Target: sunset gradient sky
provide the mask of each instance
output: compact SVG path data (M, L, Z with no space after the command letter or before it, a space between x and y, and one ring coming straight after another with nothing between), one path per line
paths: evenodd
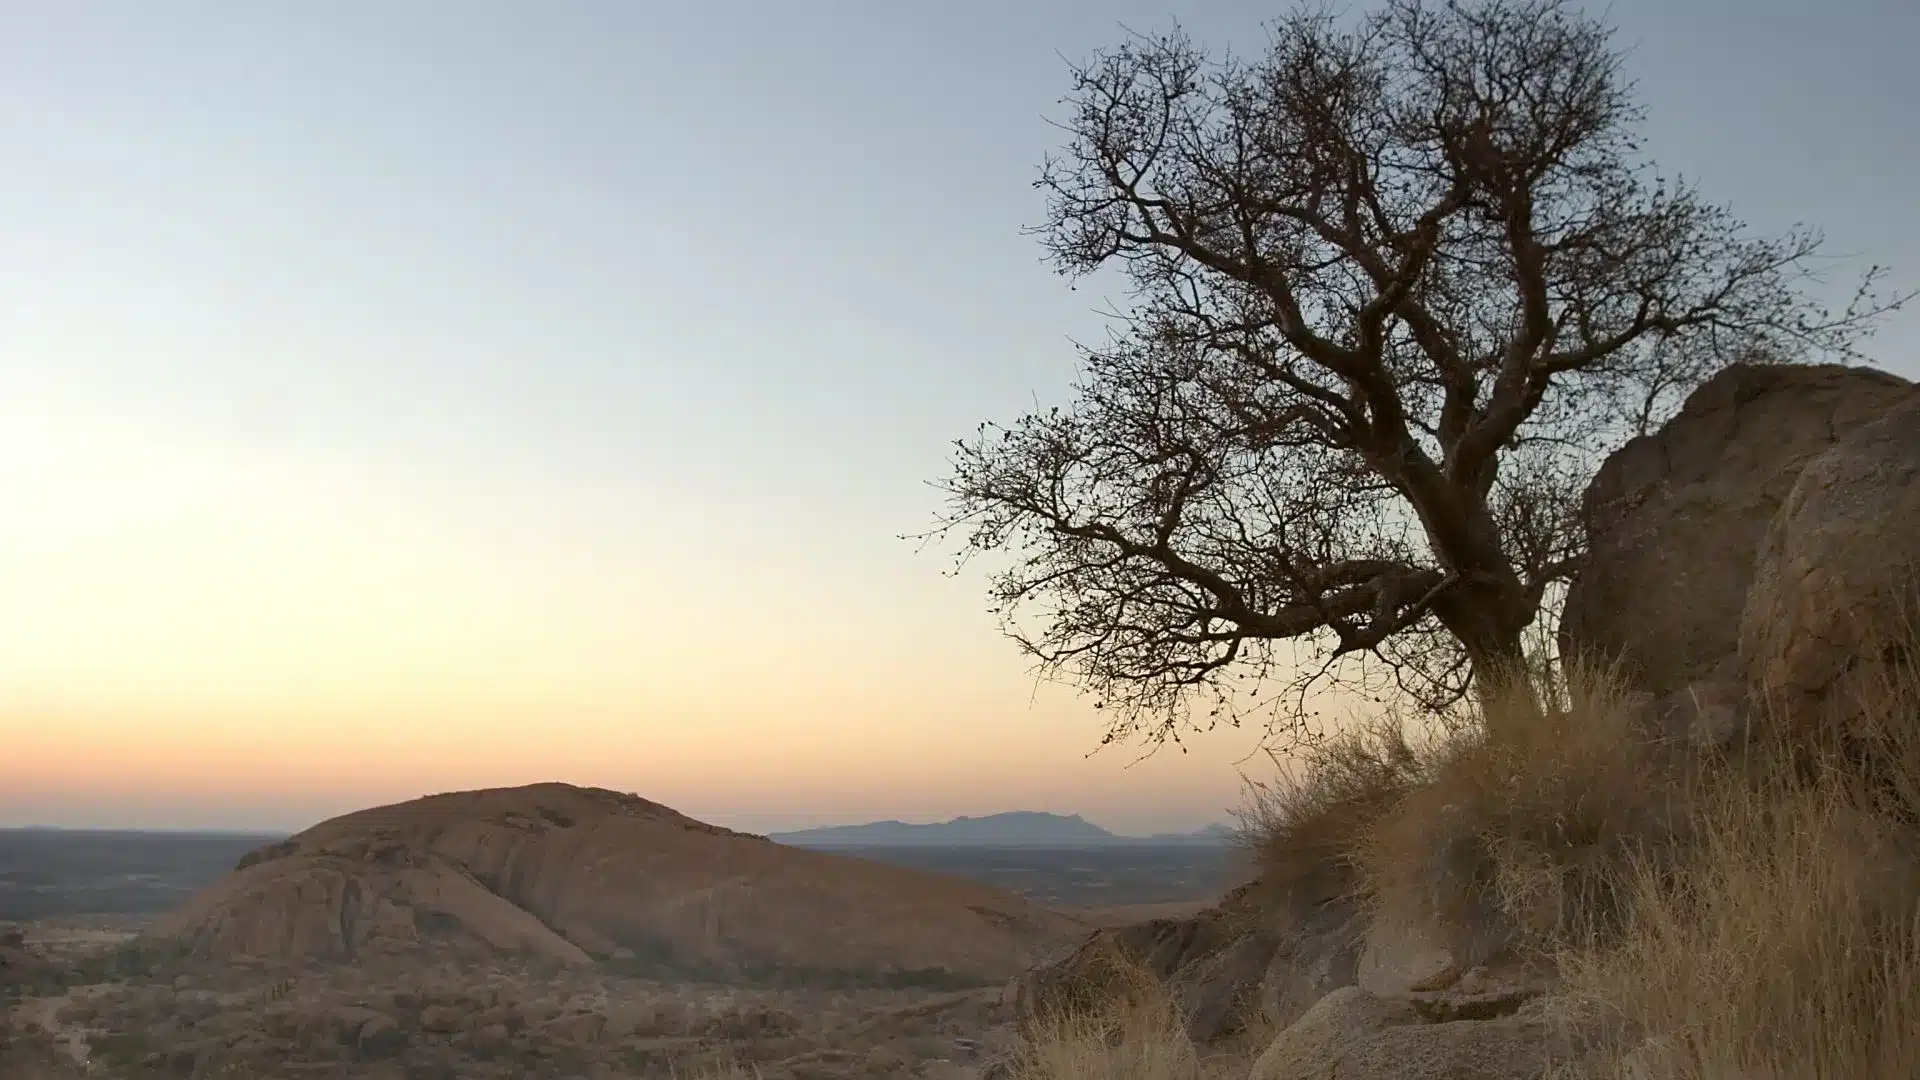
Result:
M1130 768L1135 751L1095 754L1099 720L1068 688L1037 687L984 610L981 581L896 538L930 523L950 439L1062 395L1110 292L1067 288L1020 230L1043 212L1033 181L1071 58L1176 17L1201 39L1253 52L1276 5L1247 3L553 2L8 2L0 48L0 786L0 824L300 827L336 812L433 791L554 779L632 790L711 821L760 830L886 817L922 820L1019 808L1077 812L1123 832L1196 827L1235 806L1250 735L1226 733ZM1920 74L1910 52L1920 21L1910 0L1618 0L1610 8L1651 111L1650 150L1765 230L1804 219L1827 228L1836 248L1920 282ZM1905 312L1870 345L1888 369L1920 377L1920 312Z

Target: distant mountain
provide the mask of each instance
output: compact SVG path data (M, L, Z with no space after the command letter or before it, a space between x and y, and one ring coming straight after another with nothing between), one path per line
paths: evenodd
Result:
M1169 845L1223 845L1231 842L1233 832L1224 825L1212 825L1197 832L1137 837L1117 835L1078 816L1028 811L1015 811L979 817L959 817L943 823L913 824L892 820L770 834L771 840L792 846L821 848L937 846L1015 847L1063 847L1078 848L1146 844Z
M1142 843L1163 844L1187 844L1209 846L1222 846L1234 844L1237 838L1237 832L1233 827L1219 823L1215 823L1193 832L1185 833L1155 834L1137 841Z

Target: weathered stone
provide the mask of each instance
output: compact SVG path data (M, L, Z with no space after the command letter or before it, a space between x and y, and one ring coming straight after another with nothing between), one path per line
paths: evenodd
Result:
M1380 995L1401 995L1451 972L1457 963L1453 954L1440 939L1426 928L1408 920L1388 917L1376 917L1370 921L1364 932L1356 969L1355 983L1368 992Z
M1914 642L1920 621L1920 400L1915 400L1856 430L1807 464L1765 537L1741 622L1741 654L1753 694L1803 722L1843 721L1886 672L1882 665Z
M1589 560L1568 593L1561 629L1563 652L1622 662L1636 685L1659 698L1701 681L1743 680L1738 657L1741 620L1761 543L1808 462L1847 435L1920 396L1920 387L1888 373L1853 366L1731 365L1701 386L1657 433L1632 440L1606 460L1585 492L1582 507L1590 544Z
M1260 994L1261 984L1277 948L1276 943L1265 934L1248 934L1206 960L1202 969L1183 974L1186 987L1182 997L1182 1005L1187 1016L1189 1037L1197 1043L1211 1042L1243 1030L1247 1022L1261 1009Z
M1522 1012L1496 1019L1426 1023L1411 1001L1381 997L1350 986L1330 994L1277 1036L1255 1063L1248 1080L1437 1080L1538 1080L1563 1053L1554 1025L1542 1011Z
M355 1035L355 1047L363 1058L376 1059L390 1057L402 1051L408 1043L407 1036L392 1017L377 1015L368 1019L360 1026Z
M1189 1013L1193 1038L1206 1042L1238 1031L1246 1017L1260 1007L1260 985L1276 947L1273 937L1257 933L1246 915L1244 891L1236 891L1217 906L1184 919L1159 919L1093 932L1069 955L1031 970L1004 989L1000 999L1013 1005L1018 1022L1026 1024L1056 1011L1099 1010L1151 984L1170 989Z
M450 1034L460 1031L463 1026L463 1015L459 1009L449 1005L431 1005L422 1010L420 1017L420 1027L425 1031L437 1034Z
M1259 988L1260 1007L1266 1023L1277 1028L1286 1027L1332 991L1356 983L1363 921L1350 904L1337 901L1320 904L1285 929L1274 931L1278 943Z

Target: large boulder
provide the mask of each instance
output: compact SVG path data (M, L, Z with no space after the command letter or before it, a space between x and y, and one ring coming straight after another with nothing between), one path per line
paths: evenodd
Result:
M345 960L425 949L524 954L571 966L610 961L664 969L884 975L938 970L967 979L1000 980L1083 934L1085 925L1001 891L968 881L844 856L789 847L703 823L636 796L560 783L439 795L338 817L250 855L230 874L154 925L149 937L192 955L221 959Z
M1353 983L1372 993L1394 996L1448 982L1461 973L1459 961L1443 935L1414 920L1394 917L1385 912L1377 912L1365 927Z
M1241 1035L1252 1027L1285 1026L1329 992L1355 983L1364 921L1349 901L1335 900L1305 905L1293 913L1266 910L1252 885L1232 892L1219 905L1184 919L1160 919L1094 932L1069 954L1032 970L1010 984L1008 996L1023 1024L1057 1011L1098 1011L1137 993L1171 993L1186 1019L1188 1036L1198 1043L1215 1043Z
M1743 681L1739 652L1742 617L1762 540L1808 463L1847 435L1920 398L1920 386L1873 369L1832 365L1737 365L1721 371L1692 394L1677 415L1654 434L1633 439L1605 461L1584 494L1582 510L1589 539L1589 560L1568 594L1561 629L1562 652L1623 663L1635 687L1658 698L1685 693L1691 686Z
M1920 399L1915 399L1852 432L1806 465L1764 538L1739 628L1741 653L1753 693L1806 723L1838 718L1834 710L1850 714L1885 671L1878 670L1889 654L1912 644L1920 615Z
M1260 1011L1265 1024L1278 1028L1292 1023L1328 993L1357 982L1364 952L1366 921L1353 904L1342 898L1318 903L1290 921L1285 929L1273 933L1278 942L1259 988Z
M1169 990L1179 996L1189 1015L1198 1021L1190 1032L1201 1042L1219 1036L1238 1024L1240 1008L1253 1004L1274 945L1250 931L1236 905L1228 904L1180 919L1162 918L1092 932L1073 951L1028 971L1010 984L1007 996L1022 1026L1059 1014L1100 1012L1136 995Z
M1507 1014L1483 1019L1430 1020L1412 1000L1378 996L1355 986L1330 993L1279 1034L1254 1063L1249 1080L1443 1080L1538 1080L1556 1064L1573 1061L1572 1045L1551 1013L1539 1003L1528 1003Z

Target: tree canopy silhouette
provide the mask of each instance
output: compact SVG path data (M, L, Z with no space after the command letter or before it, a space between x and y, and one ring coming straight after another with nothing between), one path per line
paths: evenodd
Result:
M1212 59L1181 33L1134 38L1072 70L1064 149L1041 170L1050 213L1037 231L1063 274L1123 269L1132 302L1105 345L1086 350L1074 401L982 429L956 446L940 532L964 534L964 555L993 554L993 606L1044 673L1077 681L1111 711L1109 738L1177 739L1200 701L1237 720L1254 686L1308 687L1342 657L1361 657L1423 703L1443 705L1523 660L1523 638L1553 587L1576 570L1585 545L1576 500L1600 450L1665 418L1691 388L1725 363L1847 355L1875 317L1899 304L1875 295L1873 267L1842 311L1814 299L1822 237L1807 228L1764 237L1641 159L1637 107L1607 27L1554 0L1391 1L1356 21L1305 10L1279 20L1257 60Z

